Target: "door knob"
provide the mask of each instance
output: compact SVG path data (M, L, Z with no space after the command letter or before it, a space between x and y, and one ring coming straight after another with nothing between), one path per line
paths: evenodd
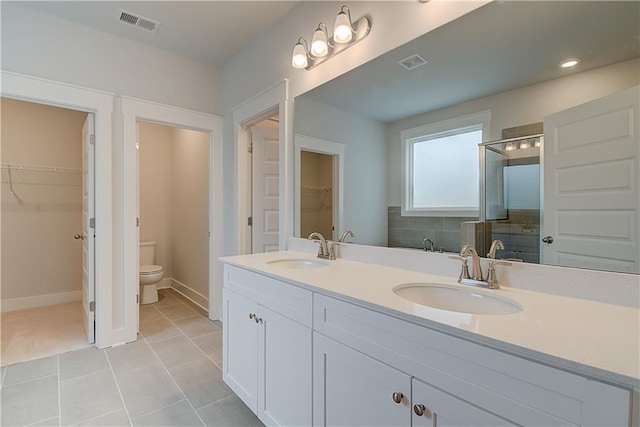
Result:
M542 240L542 242L549 244L552 244L554 240L552 236L545 236Z
M85 238L80 234L75 234L74 237L74 239L78 240L79 239L83 240Z
M403 393L399 392L394 392L392 396L393 401L398 404L401 403L404 396Z

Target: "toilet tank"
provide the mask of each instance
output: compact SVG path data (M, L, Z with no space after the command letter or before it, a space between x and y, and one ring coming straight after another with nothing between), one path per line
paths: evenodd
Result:
M141 241L139 245L139 265L155 265L155 249L156 241Z

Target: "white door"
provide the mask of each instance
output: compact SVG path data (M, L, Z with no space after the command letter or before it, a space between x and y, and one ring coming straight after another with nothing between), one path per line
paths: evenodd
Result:
M313 339L313 426L382 426L386 427L411 425L411 377L403 373L333 340L314 332Z
M267 425L298 426L310 426L312 422L311 404L312 396L312 330L263 306L258 306L258 416Z
M542 231L541 263L624 272L640 272L639 229L640 200L639 196L640 180L638 167L640 158L639 119L640 87L635 87L544 117L545 136L543 154L544 183Z
M95 292L94 269L95 240L94 225L94 137L94 115L89 112L83 126L82 135L82 152L83 196L82 200L83 216L83 254L82 258L83 264L82 287L83 308L82 312L83 322L89 343L95 343Z
M257 303L228 289L223 288L223 315L225 330L223 337L223 379L236 394L253 412L257 414L257 385L258 369L257 352L258 330L256 321L257 315Z
M270 252L279 250L279 131L277 127L252 127L252 134L252 253Z

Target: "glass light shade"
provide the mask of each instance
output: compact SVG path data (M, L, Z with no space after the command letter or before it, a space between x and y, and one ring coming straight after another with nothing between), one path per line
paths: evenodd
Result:
M297 69L302 69L308 67L308 62L307 53L305 47L299 41L294 47L292 55L292 66Z
M337 16L334 27L334 34L333 38L335 42L340 43L346 43L352 40L353 34L351 23L348 16L345 12L340 12Z
M526 149L532 147L531 140L523 140L520 144L520 149Z
M328 53L328 44L326 32L321 29L322 28L317 28L313 36L311 46L311 54L316 57L325 57Z

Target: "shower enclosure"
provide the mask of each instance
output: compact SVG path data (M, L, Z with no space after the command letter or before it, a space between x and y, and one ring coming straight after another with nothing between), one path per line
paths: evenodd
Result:
M540 214L541 210L540 185L540 154L543 137L542 133L526 136L485 143L480 145L481 177L481 207L477 233L476 246L480 253L486 254L491 242L497 239L503 241L505 249L496 253L496 258L533 263L539 263L540 255Z

